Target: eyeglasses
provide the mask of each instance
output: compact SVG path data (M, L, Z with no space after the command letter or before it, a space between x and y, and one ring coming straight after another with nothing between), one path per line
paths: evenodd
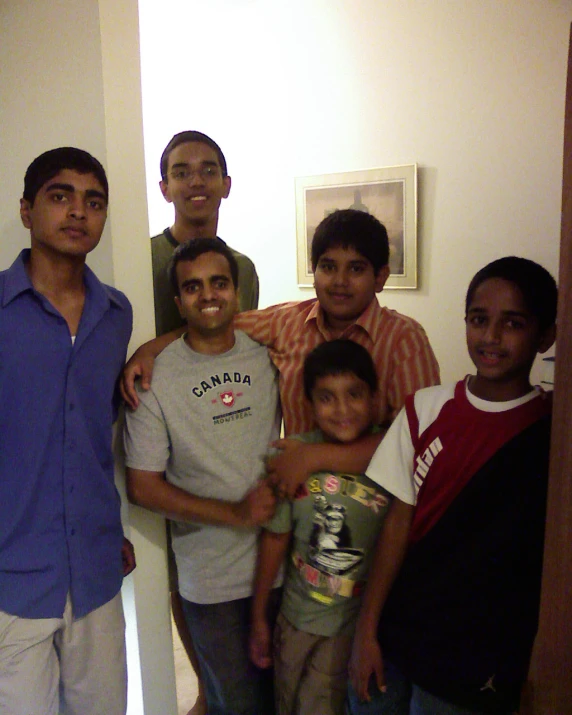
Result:
M195 170L188 167L181 167L169 172L169 175L173 180L183 182L190 180L191 178L198 177L204 181L212 180L219 177L221 172L218 166L207 165Z

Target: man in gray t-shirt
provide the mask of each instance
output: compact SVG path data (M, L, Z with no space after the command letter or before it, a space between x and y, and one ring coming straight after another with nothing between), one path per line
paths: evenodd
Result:
M140 394L140 409L127 414L125 435L128 495L132 501L170 518L184 612L204 677L208 707L220 713L272 713L272 703L262 701L264 673L250 664L246 647L258 527L274 514L275 500L270 487L262 480L267 445L278 436L279 422L277 375L264 348L233 327L232 319L238 308L238 267L232 252L218 239L196 239L175 250L172 275L177 307L187 324L187 333L163 352L157 361L151 390Z

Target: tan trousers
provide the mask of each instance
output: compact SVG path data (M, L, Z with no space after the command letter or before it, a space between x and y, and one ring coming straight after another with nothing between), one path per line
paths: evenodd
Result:
M23 619L0 611L0 713L6 715L124 715L127 707L127 682L125 640L125 625L121 596L119 594L110 601L81 619L73 619L71 602L68 596L63 617L51 619Z
M277 715L344 715L347 692L347 668L353 638L349 635L327 637L306 633L297 629L283 616L279 614L274 634L274 670L276 705Z

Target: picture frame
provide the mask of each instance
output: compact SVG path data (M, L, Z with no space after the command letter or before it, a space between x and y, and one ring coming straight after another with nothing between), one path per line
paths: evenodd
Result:
M330 213L339 209L355 208L371 213L383 223L387 229L390 245L390 276L384 287L391 289L417 289L417 164L404 165L296 178L296 217L298 286L311 287L313 283L310 254L312 237L318 224Z

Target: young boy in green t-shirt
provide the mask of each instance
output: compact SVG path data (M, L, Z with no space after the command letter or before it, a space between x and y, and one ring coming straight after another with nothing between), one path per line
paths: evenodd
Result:
M347 684L347 665L362 591L369 566L370 556L384 518L392 533L387 562L396 572L404 550L413 507L396 497L404 490L388 475L380 487L363 475L322 472L313 474L298 490L293 500L282 502L261 536L253 599L250 655L257 667L268 667L274 662L277 714L319 713L323 715L343 715ZM375 367L367 350L351 340L335 340L321 344L305 359L303 376L305 396L310 401L318 431L299 436L302 441L350 444L372 429L377 383ZM272 586L291 546L281 609L274 636L274 649L266 613Z

